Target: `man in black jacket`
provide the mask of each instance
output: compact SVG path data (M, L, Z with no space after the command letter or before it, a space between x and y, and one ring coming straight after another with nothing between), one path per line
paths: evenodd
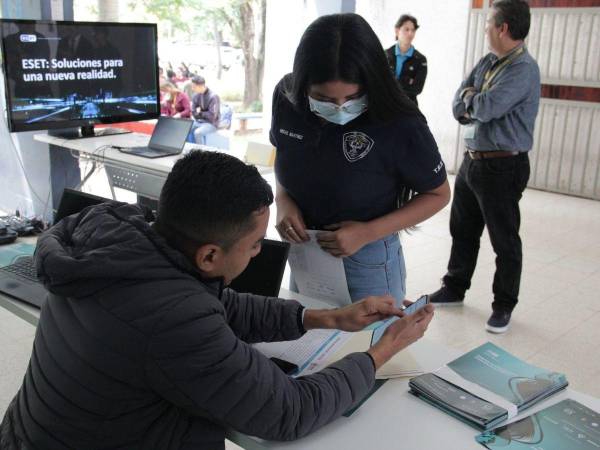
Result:
M397 352L422 336L434 312L431 307L396 321L368 352L353 353L315 375L293 379L249 344L253 342L294 340L310 328L336 328L353 331L390 315L402 315L390 297L372 297L343 308L328 310L305 310L298 302L238 293L223 287L243 271L251 258L260 252L273 198L271 189L255 168L223 153L193 152L175 165L163 188L156 222L149 224L139 206L113 202L91 207L58 223L39 239L35 255L38 274L51 293L41 313L31 360L22 385L0 425L0 449L128 449L223 449L226 427L274 441L300 438L340 416L364 397L374 385L375 370Z
M425 56L414 48L412 42L419 26L416 18L410 15L404 14L397 21L395 27L396 44L386 50L386 54L390 67L403 90L411 100L417 104L417 96L422 92L427 75L427 61Z
M213 133L217 130L219 124L220 102L220 98L216 93L209 89L203 76L194 76L191 80L192 91L195 93L192 99L192 115L194 122L192 130L195 142L199 144L206 145L206 135Z

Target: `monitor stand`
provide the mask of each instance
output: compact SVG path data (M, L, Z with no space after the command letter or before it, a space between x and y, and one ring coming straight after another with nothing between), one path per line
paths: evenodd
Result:
M48 135L59 137L65 139L76 139L92 137L99 137L120 134L130 133L131 131L119 128L94 128L94 125L90 125L86 126L82 126L78 128L72 128L52 130L48 130Z

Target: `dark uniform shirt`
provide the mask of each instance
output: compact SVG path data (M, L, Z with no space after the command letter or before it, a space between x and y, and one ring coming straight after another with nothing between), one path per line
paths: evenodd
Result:
M310 228L316 228L346 220L368 221L393 211L397 206L398 194L404 185L418 192L425 192L440 186L446 179L445 169L435 141L422 117L399 117L384 124L371 122L367 112L343 126L323 122L310 111L299 112L284 95L281 81L274 91L270 141L277 149L275 164L277 179L301 210L306 224Z

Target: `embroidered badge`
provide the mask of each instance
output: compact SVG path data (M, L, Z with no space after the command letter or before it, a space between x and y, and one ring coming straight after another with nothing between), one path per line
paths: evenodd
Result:
M347 160L352 163L364 158L371 150L375 142L369 136L362 132L351 131L343 134L343 153Z

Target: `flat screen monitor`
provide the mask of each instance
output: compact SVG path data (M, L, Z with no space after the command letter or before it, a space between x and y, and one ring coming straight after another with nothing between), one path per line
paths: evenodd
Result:
M258 255L251 259L246 269L236 278L231 283L229 287L241 293L249 293L273 297L278 297L286 265L290 244L286 242L264 239L262 245L261 251Z
M65 132L65 137L81 137L112 133L103 129L94 130L94 125L133 121L157 118L160 114L158 80L157 39L156 24L45 21L1 19L0 23L8 123L11 132L39 130L71 129L71 134Z
M54 219L54 223L57 223L65 217L78 213L87 207L111 201L110 199L83 192L68 188L65 188L58 208Z

